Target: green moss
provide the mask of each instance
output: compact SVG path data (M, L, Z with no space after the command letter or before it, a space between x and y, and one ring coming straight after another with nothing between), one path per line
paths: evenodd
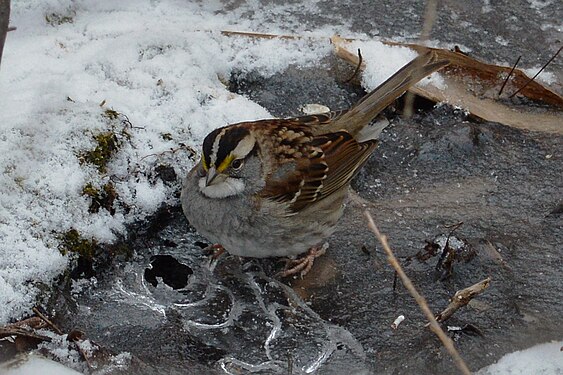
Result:
M89 213L95 213L99 212L100 208L106 209L111 215L115 214L114 202L118 197L118 195L113 184L110 182L102 186L101 189L96 188L92 183L89 183L83 187L82 195L87 196L91 198L91 203L89 209Z
M95 142L94 149L82 152L78 156L81 163L87 163L92 164L97 167L98 171L104 175L107 171L107 166L111 159L123 144L123 140L130 140L132 135L127 131L133 127L127 116L113 109L104 109L101 114L108 126L108 130L92 135Z
M112 130L95 135L94 139L97 145L93 150L87 151L80 155L80 161L92 164L96 166L100 173L106 173L108 164L112 156L119 148L121 144L115 133Z
M98 246L97 242L93 239L86 239L82 237L76 229L72 229L60 235L60 240L59 251L64 255L70 253L77 254L88 259L92 259Z
M119 117L120 113L112 109L105 109L103 113L102 112L102 116L110 120L117 120Z

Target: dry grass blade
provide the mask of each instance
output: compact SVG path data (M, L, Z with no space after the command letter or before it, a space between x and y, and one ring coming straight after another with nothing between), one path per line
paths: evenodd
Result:
M62 335L63 335L63 332L50 320L41 312L39 310L37 307L35 307L31 309L35 314L53 329L57 334Z
M522 57L521 55L520 55L511 69L503 83L499 91L498 96L500 97L506 85L513 73L516 68Z
M556 58L563 48L561 46L558 50L538 72L528 81L521 87L515 92L511 95L510 94L509 98L512 98L527 87L530 83L534 81L541 72Z
M452 340L445 334L436 320L425 299L417 290L403 270L388 244L386 237L381 234L368 211L365 211L365 215L368 221L368 226L380 242L387 255L389 263L396 271L404 285L416 301L427 318L433 331L439 338L454 360L460 371L465 375L470 375L471 372L453 344Z

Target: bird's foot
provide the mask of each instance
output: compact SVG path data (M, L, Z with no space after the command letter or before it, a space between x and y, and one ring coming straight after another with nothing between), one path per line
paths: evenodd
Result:
M209 260L208 267L211 272L214 270L218 262L220 257L226 252L225 248L220 244L213 244L204 248L204 253L209 255Z
M283 278L294 275L299 273L301 277L305 276L311 269L313 265L315 259L320 256L325 254L328 247L328 243L325 243L321 246L317 246L311 247L305 256L298 259L287 259L285 269L276 275Z

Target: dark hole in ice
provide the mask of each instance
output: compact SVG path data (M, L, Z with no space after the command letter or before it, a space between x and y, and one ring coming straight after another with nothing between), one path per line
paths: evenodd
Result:
M151 258L151 264L152 268L146 268L144 272L144 277L149 283L155 287L158 285L157 277L161 277L163 282L174 289L180 289L186 286L189 278L193 273L192 269L188 266L181 263L173 257L169 255L156 255Z
M82 278L86 278L87 279L95 276L95 272L93 268L93 260L82 256L80 256L76 262L76 266L71 272L71 278L75 280Z
M195 240L194 245L200 247L202 249L204 249L208 247L210 245L206 243L201 241L196 241Z

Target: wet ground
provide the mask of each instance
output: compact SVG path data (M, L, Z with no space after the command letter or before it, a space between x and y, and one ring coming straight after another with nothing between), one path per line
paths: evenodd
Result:
M436 313L444 309L455 292L490 276L492 280L488 289L443 325L463 328L462 332L449 332L472 371L492 363L506 353L563 337L563 312L561 287L563 222L561 204L563 165L560 153L563 137L550 134L524 132L498 124L470 121L464 113L444 104L435 108L419 102L421 110L408 121L388 110L392 123L383 133L381 144L352 185L351 195L338 231L329 239L330 249L305 278L281 282L272 277L281 266L272 260L260 261L226 256L211 270L202 249L206 241L193 232L178 207L166 207L155 218L132 231L134 237L129 244L137 254L132 259L99 269L97 283L86 285L64 302L59 298L59 319L65 328L81 328L90 338L116 352L129 352L136 358L134 370L140 373L307 373L338 374L345 370L360 373L408 374L413 373L455 373L454 365L440 342L427 328L419 308L394 275L373 235L367 229L363 212L368 209L389 240L406 271ZM293 102L283 109L279 101L269 102L280 87L298 91L309 76L304 104L323 94L330 106L355 102L362 93L356 88L338 82L333 73L342 67L332 60L326 72L291 70L265 81L259 78L232 87L250 96L277 115L294 115ZM448 235L452 224L462 223L452 234L464 244L449 273L442 267L436 268L441 255L428 256L424 247L440 235ZM399 314L407 317L396 331L390 326Z
M81 328L91 339L116 352L129 352L135 357L133 370L138 373L300 373L316 371L323 374L356 373L410 374L415 373L456 374L452 361L437 338L426 327L422 312L394 275L373 235L368 231L363 214L367 208L387 237L406 271L436 313L442 310L456 291L491 276L491 287L443 325L465 329L449 333L472 371L497 361L503 354L549 340L563 338L562 246L563 136L528 132L492 123L472 121L464 113L444 104L435 108L419 102L421 111L408 121L390 110L391 125L383 132L381 144L352 185L353 189L338 231L329 240L330 248L305 279L281 282L271 276L281 267L273 261L259 261L229 257L221 259L212 271L202 250L206 242L193 231L177 207L165 207L155 218L132 229L129 244L135 252L134 258L97 268L97 281L70 289L63 286L56 305L58 323L64 328ZM521 53L509 48L516 44L539 65L550 57L550 47L562 34L549 26L557 21L557 6L547 1L540 13L527 2L517 6L446 2L432 38L472 48L478 56L510 62ZM278 116L298 115L301 104L322 103L334 109L347 107L364 95L360 88L341 82L351 69L331 59L322 69L306 70L291 69L268 79L247 76L242 83L233 75L232 90L249 96ZM376 8L387 16L374 17L371 2L359 2L351 11L331 2L323 5L334 14L344 14L358 30L387 37L417 34L421 23L399 22L407 16L420 20L423 9L413 3ZM440 255L419 259L429 241L452 230L448 226L464 222L453 234L467 247L453 263L450 276L443 268L436 269ZM489 5L493 10L470 19L471 11ZM406 318L396 331L390 325L401 313ZM469 22L476 31L467 34L462 22ZM509 41L507 46L497 44L497 35Z

